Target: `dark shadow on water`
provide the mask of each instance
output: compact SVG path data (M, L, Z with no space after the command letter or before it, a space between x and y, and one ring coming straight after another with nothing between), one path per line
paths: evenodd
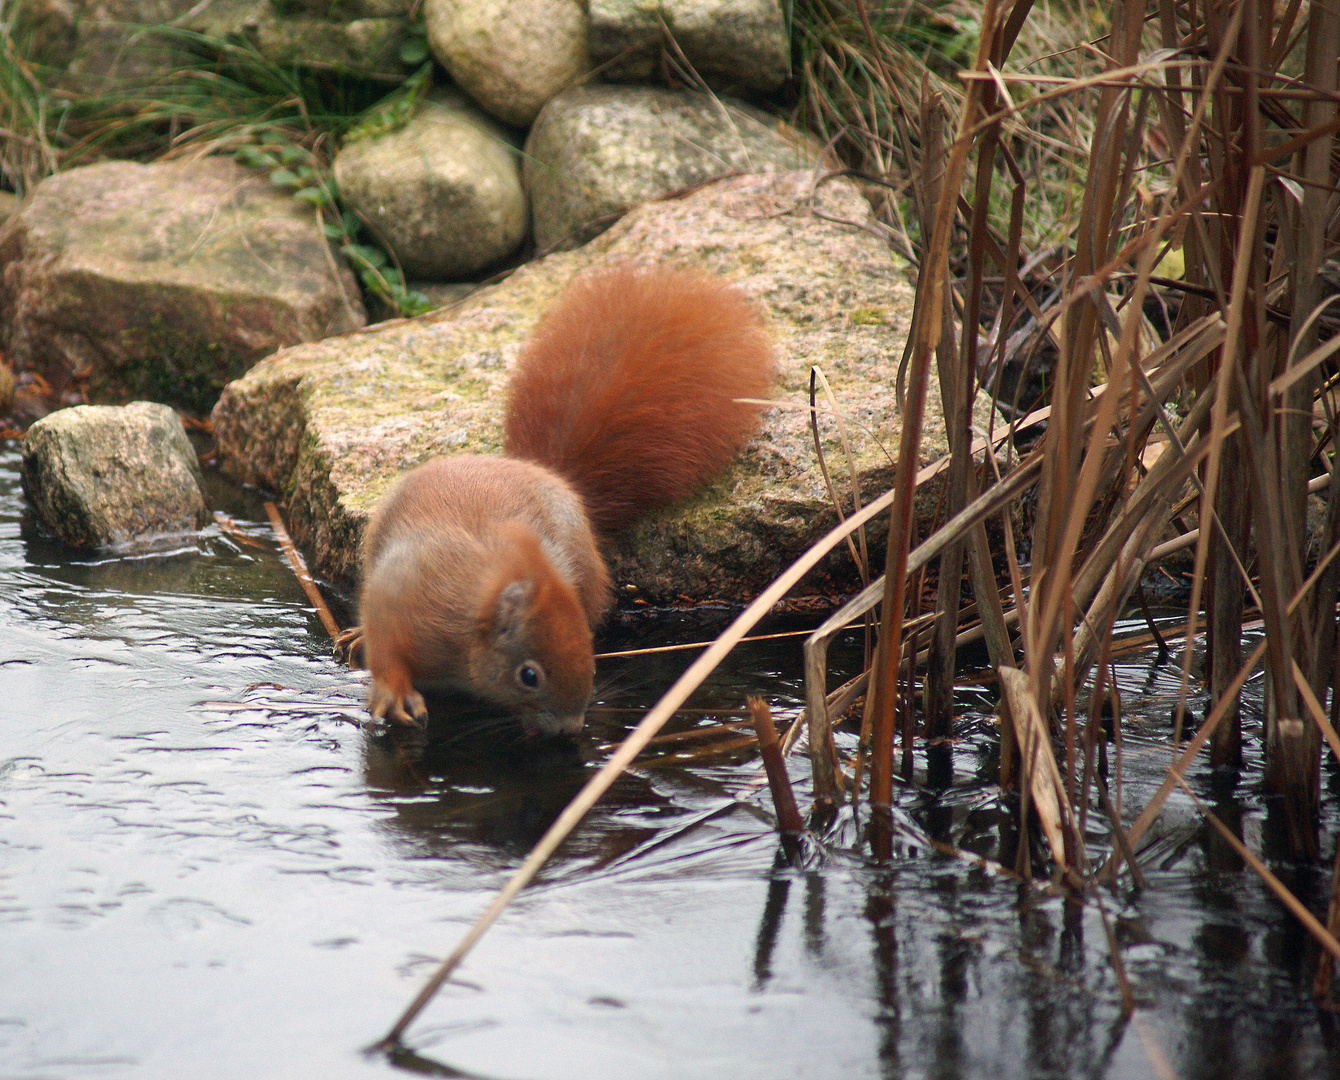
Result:
M378 800L395 809L395 818L383 823L420 854L445 858L461 840L493 850L515 860L523 859L604 760L592 747L601 730L574 737L528 735L515 718L463 694L425 693L430 715L426 730L393 723L367 733L364 754L364 780ZM646 838L646 829L619 829L610 819L619 807L667 806L669 802L636 773L625 773L606 796L594 828L583 831L563 846L556 858L597 855L597 849L607 857Z

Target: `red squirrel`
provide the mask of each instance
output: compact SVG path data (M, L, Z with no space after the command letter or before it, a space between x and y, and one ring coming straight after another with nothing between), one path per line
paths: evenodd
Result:
M507 708L530 733L577 733L594 684L593 631L611 604L610 578L598 546L600 538L696 491L728 462L757 428L759 404L770 390L775 364L772 343L755 307L734 287L698 272L619 265L581 274L543 316L519 355L506 392L504 456L464 455L436 458L406 474L377 505L365 533L360 607L364 660L372 676L368 708L374 717L417 725L428 713L415 684L443 682Z

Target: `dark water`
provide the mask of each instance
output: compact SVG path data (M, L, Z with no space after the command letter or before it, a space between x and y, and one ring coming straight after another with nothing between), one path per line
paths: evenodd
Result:
M516 746L493 724L464 736L448 722L424 746L362 729L362 677L339 668L251 502L229 507L243 523L167 556L73 560L38 538L25 518L13 446L0 459L0 1078L393 1076L395 1066L360 1049L382 1035L594 765L686 659L604 663L605 693L581 745ZM649 762L626 776L484 940L409 1033L423 1069L435 1063L490 1077L1311 1077L1340 1075L1335 1018L1309 999L1316 950L1259 882L1208 839L1187 799L1174 799L1148 842L1149 888L1101 896L1138 999L1135 1019L1125 1022L1100 913L932 853L905 834L890 867L867 865L848 825L809 869L780 869L755 758L720 741L707 757ZM964 847L993 854L1001 825L988 697L963 697L953 792L937 797L907 785L898 792L900 819ZM1161 777L1176 673L1139 657L1122 670L1128 716L1126 811L1135 813ZM798 644L744 650L676 727L713 724L751 692L764 692L783 722L798 712ZM1233 802L1249 844L1260 846L1263 816L1249 772ZM1277 866L1315 910L1325 910L1326 874ZM631 637L672 637L683 628L664 626ZM792 760L804 803L808 766Z

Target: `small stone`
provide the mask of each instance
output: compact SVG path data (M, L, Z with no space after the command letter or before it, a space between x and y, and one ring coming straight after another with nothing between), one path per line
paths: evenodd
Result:
M790 41L785 17L778 0L590 0L590 46L593 57L608 81L635 81L652 79L666 61L680 65L686 60L696 74L714 89L772 91L780 87L790 74ZM666 34L675 44L668 50L665 45Z
M518 248L526 233L529 212L513 147L502 128L459 95L436 95L422 103L412 120L398 132L354 141L341 150L333 166L342 197L369 224L374 234L390 248L408 277L442 280L465 278L506 257Z
M581 78L592 68L587 43L588 18L583 5L574 0L424 0L423 11L430 47L455 82L491 115L513 126L529 127L545 103Z
M21 470L23 490L43 525L63 543L81 549L117 546L155 537L193 532L209 520L201 489L201 476L197 458L178 415L166 405L138 401L127 406L80 406L56 411L31 426L25 440Z

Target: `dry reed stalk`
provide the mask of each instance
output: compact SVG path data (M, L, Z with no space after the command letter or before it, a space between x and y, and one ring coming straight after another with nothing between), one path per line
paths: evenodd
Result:
M1333 211L1340 161L1334 58L1340 50L1340 22L1333 7L1290 5L1279 11L1253 0L1200 9L1161 0L1148 24L1143 3L1128 0L1117 8L1102 72L1068 80L1007 72L1002 62L1031 9L1003 2L986 6L977 60L966 73L957 135L946 156L939 154L934 96L923 87L916 190L924 239L914 329L909 341L904 459L920 417L930 356L935 354L955 458L948 514L974 502L969 463L956 444L965 373L975 360L987 261L994 262L1003 289L988 343L997 365L1019 346L1010 321L1019 305L1058 351L1029 567L1021 569L1007 529L1006 560L1035 707L1041 716L1064 715L1066 791L1075 793L1080 752L1089 792L1097 747L1097 687L1082 726L1074 702L1080 683L1106 654L1114 620L1150 561L1192 542L1196 545L1178 712L1181 724L1202 597L1208 613L1211 709L1181 761L1210 741L1212 765L1233 767L1240 760L1236 699L1247 673L1241 647L1243 605L1249 597L1260 606L1268 642L1245 663L1267 656L1269 781L1289 805L1291 851L1314 855L1320 737L1340 718L1336 605L1340 560L1324 559L1306 576L1302 511L1313 465L1333 473L1340 418L1328 394L1323 428L1311 420L1323 371L1340 342L1318 286L1320 264L1340 246L1340 219ZM1025 109L1056 116L1068 109L1093 116L1082 202L1048 302L1021 281L1019 127L1009 127ZM884 607L875 685L872 803L887 806L898 657L903 655L905 575L922 565L899 521L910 484L902 472L884 582L865 591L860 610L880 591ZM957 542L941 556L935 642L927 663L927 734L943 733L949 711L962 563ZM1144 341L1143 303L1153 281L1181 290L1179 320L1163 343ZM1187 481L1195 488L1201 526L1185 538L1160 543ZM1134 864L1133 846L1175 781L1173 774L1126 834L1107 798L1119 850ZM1340 485L1332 484L1320 549L1328 553L1340 540ZM807 682L821 689L823 633L807 641ZM956 283L944 253L955 227L967 234ZM1169 250L1183 253L1185 279L1164 277L1158 262ZM1291 50L1307 52L1301 81L1278 75ZM968 541L969 570L986 618L988 591ZM1145 446L1161 428L1165 456L1144 472ZM990 194L999 163L1013 180L1003 200ZM958 195L972 154L976 170L970 203ZM997 202L1010 216L1004 237L989 222ZM1092 392L1095 357L1107 368L1108 387ZM1262 570L1259 597L1247 572L1255 559ZM1097 99L1095 108L1069 107L1084 94ZM1030 95L1017 105L1010 92L1021 83ZM883 65L871 84L894 79Z
M824 814L837 804L846 788L846 778L837 762L836 748L833 740L831 714L821 698L825 672L812 672L811 661L806 657L807 686L819 685L806 711L810 753L817 812ZM858 513L861 508L860 481L845 424L827 379L821 369L814 367L811 371L809 400L811 428L817 460L830 499L840 524L846 518L826 462L818 425L817 388L821 384L833 416L847 463L853 509ZM864 528L856 530L856 537L847 536L847 545L864 585L869 586L869 556ZM872 623L868 612L861 612L865 628L864 655L867 669L872 656L871 639Z
M828 801L835 801L846 781L837 765L835 753L831 759L821 750L816 756L814 739L819 738L819 746L831 745L831 710L825 706L823 697L827 676L826 654L829 643L837 633L880 603L887 590L886 580L882 575L810 634L803 647L807 720L810 725L811 751L816 793L824 792ZM906 557L905 574L922 569L949 544L988 517L1000 512L1032 484L1041 459L1035 455L1018 465L1009 476L981 495L938 529ZM917 473L917 487L942 472L948 463L943 459ZM870 705L879 694L873 692L867 701ZM983 448L985 444L979 439L975 448ZM1001 614L1002 626L1007 619Z
M845 519L845 513L828 469L818 426L817 389L821 386L828 404L846 460L853 510L861 510L860 479L845 422L828 380L822 369L812 366L810 384L810 407L811 429L818 464L832 505L840 523ZM869 585L869 556L865 530L857 529L855 537L848 536L847 545L863 585Z
M1304 501L1337 466L1340 412L1322 385L1340 342L1319 283L1322 264L1340 249L1340 217L1334 210L1340 175L1340 97L1335 94L1340 17L1332 6L1292 3L1281 9L1252 0L1199 8L1159 0L1149 21L1139 0L1117 5L1100 72L1067 79L1006 71L1003 62L1032 9L1002 0L984 6L977 59L965 73L957 133L946 153L937 129L942 109L923 81L917 161L909 159L923 237L914 323L897 386L908 372L904 433L885 577L867 588L847 616L882 598L882 623L870 710L874 713L871 804L888 806L893 722L900 700L897 671L905 649L907 575L926 565L905 527L911 467L931 356L935 356L953 453L947 513L963 531L941 550L936 627L926 684L927 736L943 735L949 714L964 551L984 620L994 614L974 530L957 511L981 505L962 435L962 406L979 350L991 354L995 371L1031 337L1057 351L1029 564L1021 568L1007 529L1005 554L1033 705L1040 717L1062 716L1064 791L1087 801L1095 773L1101 686L1114 622L1146 567L1180 547L1195 543L1175 742L1192 676L1193 635L1208 626L1209 714L1156 795L1126 832L1105 792L1098 794L1117 836L1104 874L1123 856L1138 875L1133 848L1191 758L1209 741L1212 765L1236 767L1240 760L1237 697L1252 665L1266 658L1268 782L1288 806L1288 854L1315 855L1320 745L1340 720L1340 625L1336 616L1340 539L1340 484L1330 484L1319 562L1309 575L1305 560ZM1043 258L1022 258L1024 189L1017 153L1060 154L1055 138L1027 139L1026 112L1088 115L1084 195L1047 292L1022 276ZM1149 341L1142 309L1153 283L1179 292L1177 320L1164 342ZM827 628L806 642L808 696L820 701ZM1267 640L1246 658L1240 641L1247 600L1259 606ZM1201 527L1163 543L1189 484ZM908 96L882 51L870 64L868 84ZM982 316L988 261L994 264L1001 305L992 320ZM1096 662L1100 672L1082 725L1074 703ZM894 139L870 131L871 159L889 165ZM1183 254L1185 278L1167 277L1158 263L1169 251ZM947 247L957 228L967 237L951 278ZM1159 430L1164 453L1146 472L1144 451ZM1010 650L1002 609L992 666ZM1304 52L1302 79L1284 78L1279 69ZM982 499L1019 480L1017 468L997 477ZM973 154L976 172L967 200L960 193ZM1090 385L1100 362L1109 380L1100 393ZM1026 335L1011 324L1020 309L1032 323ZM992 321L988 344L978 347L979 324ZM1010 186L1000 199L991 190L997 175ZM870 105L871 117L904 114ZM1008 213L1004 236L991 223Z
M1092 359L1099 330L1099 307L1089 295L1103 266L1110 258L1114 236L1111 223L1117 212L1115 200L1122 172L1121 159L1127 111L1124 89L1104 84L1099 93L1097 123L1075 252L1068 270L1067 315L1057 362L1035 528L1028 605L1031 611L1025 643L1026 668L1040 714L1049 716L1052 706L1054 658L1059 644L1069 646L1069 629L1076 615L1072 590L1074 558L1099 485L1107 439L1117 417L1131 362L1133 331L1123 331L1123 343L1113 361L1107 393L1098 399L1091 426L1086 427ZM1113 27L1112 43L1117 49L1112 66L1134 63L1143 9L1128 0ZM1073 710L1068 710L1067 735L1073 741ZM1067 767L1073 781L1073 757L1068 754ZM1134 321L1128 309L1128 328Z
M340 639L341 630L316 586L306 566L305 561L293 542L277 507L273 502L266 501L265 508L277 539L299 583L310 600L324 627L333 641Z
M1081 884L1075 870L1084 860L1082 840L1074 821L1071 800L1052 751L1050 726L1038 709L1026 675L1017 669L1005 667L999 669L1002 711L1005 723L1002 727L1002 774L1007 766L1018 768L1021 800L1021 836L1027 834L1027 810L1031 802L1049 846L1060 876L1071 885Z
M1320 726L1300 710L1301 688L1292 677L1293 664L1300 664L1317 699L1330 687L1335 712L1335 571L1329 569L1303 608L1293 606L1303 578L1304 512L1310 459L1329 444L1320 467L1334 470L1335 416L1330 412L1321 440L1312 438L1313 399L1320 379L1299 357L1314 355L1320 301L1317 271L1322 254L1337 244L1336 220L1322 209L1337 186L1335 59L1340 32L1333 8L1312 6L1304 32L1306 57L1303 81L1280 93L1276 68L1285 58L1294 15L1287 13L1272 27L1270 8L1245 3L1193 30L1217 58L1204 77L1196 112L1208 116L1204 154L1188 163L1188 174L1205 161L1209 216L1195 214L1186 245L1188 278L1209 282L1230 330L1223 350L1195 381L1199 391L1216 396L1216 421L1235 406L1241 410L1242 432L1207 461L1201 520L1214 520L1215 530L1201 530L1196 563L1208 573L1211 698L1223 700L1240 652L1243 573L1217 557L1226 553L1246 562L1249 537L1261 573L1260 602L1267 635L1267 783L1284 798L1287 849L1294 855L1315 856ZM1211 752L1214 764L1235 764L1238 735L1231 725L1223 729ZM1334 542L1340 511L1332 493L1322 549ZM1163 17L1165 41L1180 30L1171 7ZM1266 122L1293 136L1283 140L1266 136ZM1273 164L1289 153L1298 159L1287 172ZM1202 178L1189 174L1181 183L1194 187ZM1302 108L1296 119L1287 106L1296 100ZM1168 109L1169 124L1179 123L1180 113ZM1267 228L1271 237L1271 259L1265 257ZM1230 52L1238 63L1221 63Z
M893 731L897 705L908 553L911 545L913 472L919 445L931 360L943 335L945 321L936 315L947 309L947 269L950 234L958 204L957 193L964 177L972 141L970 131L980 115L981 83L970 82L965 93L958 134L949 150L934 222L918 282L918 292L926 291L921 306L924 316L916 326L895 485L895 505L890 524L884 594L874 690L872 760L870 797L876 858L888 858L890 853L886 817L891 804ZM1018 26L1007 7L1003 12L993 0L986 0L981 21L982 28L974 71L988 71L992 60L1006 54ZM1026 14L1032 0L1017 0L1015 12ZM904 755L910 752L909 740L904 736Z
M988 216L994 164L998 155L1008 162L1016 181L1011 202L1010 242L998 264L1007 275L1016 264L1023 206L1023 181L1006 147L1000 146L1000 126L990 125L978 140L976 177L968 256L969 278L966 289L961 341L955 350L948 282L942 283L940 310L925 306L924 318L941 320L942 330L935 351L951 459L947 488L947 514L954 515L977 495L976 468L971 449L971 405L977 391L977 335L987 256ZM1013 665L1014 658L997 593L983 525L972 525L965 539L954 538L939 558L937 585L937 620L925 678L925 731L928 759L928 783L933 787L948 786L952 778L949 737L952 733L953 693L957 652L956 636L965 553L975 596L979 597L993 665ZM929 219L926 210L939 203L943 182L940 162L944 154L937 142L930 141L923 164L925 194L923 220ZM992 114L998 88L994 82L983 84L979 108L986 115ZM1017 32L1017 25L1009 19L991 66L1002 64L1006 38ZM938 114L938 96L922 103L923 131Z
M777 827L779 832L794 839L804 833L804 826L787 773L778 735L766 702L761 697L749 697L748 704L777 817Z

